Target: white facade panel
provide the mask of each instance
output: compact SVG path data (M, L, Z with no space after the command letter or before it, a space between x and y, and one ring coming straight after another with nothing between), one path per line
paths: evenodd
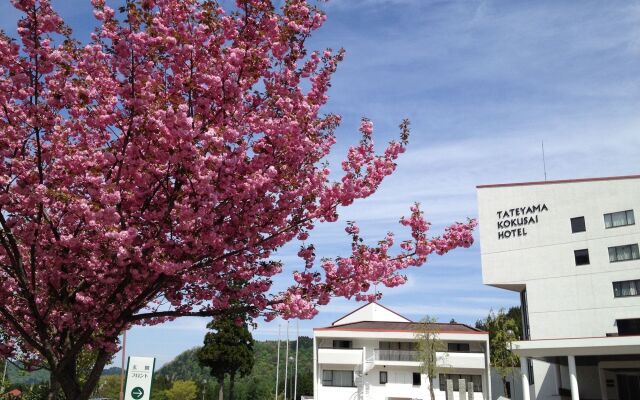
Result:
M640 320L640 296L615 297L614 282L640 280L640 258L622 261L610 260L610 247L640 244L640 223L635 223L635 216L640 217L640 176L625 177L485 186L478 186L479 225L483 279L485 284L520 292L526 301L525 320L528 324L530 357L534 357L533 366L534 392L530 398L541 399L557 398L562 394L567 395L569 384L567 363L576 361L566 354L576 353L579 362L576 370L580 398L604 398L607 390L600 391L605 374L617 374L611 369L599 374L596 357L640 357L637 351L619 347L609 352L587 344L578 350L561 349L562 339L600 338L607 343L615 343L609 337L630 332L620 332L618 320ZM605 214L628 211L633 211L634 220L626 226L606 227ZM584 218L584 232L572 232L571 218ZM588 250L588 263L579 265L575 250Z

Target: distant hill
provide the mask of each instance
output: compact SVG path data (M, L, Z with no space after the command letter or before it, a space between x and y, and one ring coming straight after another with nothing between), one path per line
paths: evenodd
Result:
M121 368L119 367L108 367L110 368L105 368L102 374L102 376L116 375L120 375L121 371Z
M254 346L255 356L255 362L252 374L246 377L236 380L236 400L260 400L273 397L275 388L277 357L277 341L256 341ZM197 348L193 348L182 353L158 370L156 374L157 379L169 381L180 380L192 380L200 384L206 379L209 390L216 390L217 384L210 375L208 368L201 368L198 363L196 355ZM298 395L313 395L313 340L308 337L300 337L299 343L298 376ZM284 382L286 342L281 342L280 357L280 393L284 392ZM295 341L290 341L289 358L295 358ZM289 378L292 379L294 364L292 360L289 366ZM291 380L288 385L290 389L293 383Z
M14 384L29 385L49 381L49 371L42 369L31 372L27 372L8 362L7 369L7 377L8 381Z

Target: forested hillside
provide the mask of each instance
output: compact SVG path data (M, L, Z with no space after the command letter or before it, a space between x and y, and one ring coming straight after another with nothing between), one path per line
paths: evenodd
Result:
M251 375L236 380L236 400L261 400L274 397L277 357L277 341L256 341L254 346L255 356L255 363ZM204 369L199 366L196 355L197 347L183 352L172 361L157 371L154 387L154 394L171 386L171 382L179 380L194 381L201 391L204 382L206 378L207 398L213 399L218 390L217 382L209 375L208 369ZM308 337L300 337L299 344L298 375L298 395L312 395L313 389L312 381L313 367L313 340ZM285 358L286 342L282 341L280 352L280 393L284 393ZM295 341L291 341L289 355L290 359L288 391L292 389L295 351ZM198 398L202 398L200 391Z

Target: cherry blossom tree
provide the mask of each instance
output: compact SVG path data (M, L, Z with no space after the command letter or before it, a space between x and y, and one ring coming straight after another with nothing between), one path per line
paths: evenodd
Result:
M308 51L304 42L326 19L318 5L304 0L288 0L278 9L268 0L239 0L227 11L214 0L128 0L120 11L108 7L103 0L92 0L97 27L86 44L77 41L48 0L12 0L22 14L15 39L3 33L0 39L0 270L0 355L29 364L45 364L51 372L52 391L61 389L68 400L88 399L107 361L118 349L118 335L130 326L156 324L182 316L210 316L239 311L248 318L310 318L334 296L371 301L370 284L396 286L405 282L404 269L426 263L428 255L471 245L474 221L453 224L439 237L427 238L428 224L417 206L400 223L410 229L412 238L395 246L392 233L373 247L361 240L357 225L350 223L346 229L353 242L351 256L315 262L314 247L304 243L316 223L337 221L339 208L374 193L383 179L395 170L395 161L408 142L408 122L401 124L400 137L378 154L374 150L371 121L363 119L360 130L362 140L348 151L339 181L330 180L326 159L335 140L334 132L341 118L322 112L331 78L343 56L343 51ZM301 240L301 266L286 291L272 291L273 278L284 270L274 255L283 245ZM87 350L96 355L93 367L82 384L76 375L79 354Z

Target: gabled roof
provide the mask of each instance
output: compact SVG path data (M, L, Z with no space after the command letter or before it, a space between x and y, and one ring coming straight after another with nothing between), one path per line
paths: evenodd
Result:
M360 321L356 322L338 325L334 325L322 328L315 328L314 331L358 331L381 332L415 332L419 331L419 323L413 322L369 321ZM461 323L434 323L430 324L437 332L442 333L482 334L488 333L481 330Z
M332 323L332 326L347 324L355 322L364 321L398 322L402 322L411 323L411 320L388 308L376 302L370 302L343 316Z

